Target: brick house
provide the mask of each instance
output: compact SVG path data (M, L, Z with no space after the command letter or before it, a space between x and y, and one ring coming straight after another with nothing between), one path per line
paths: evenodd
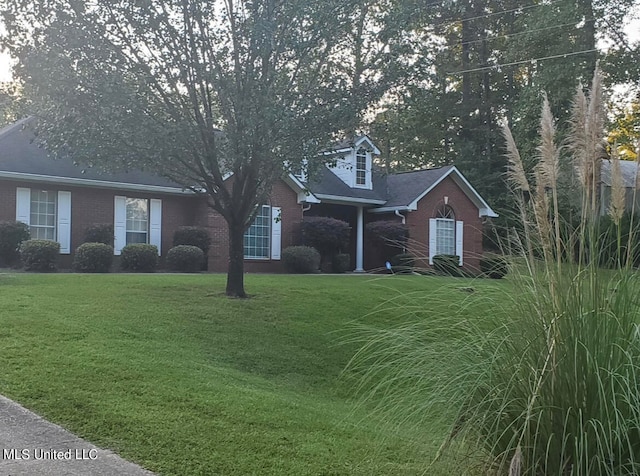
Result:
M281 250L300 241L300 224L305 216L332 216L349 222L352 227L351 253L353 268L357 271L379 267L384 264L368 244L365 229L366 222L383 219L398 220L407 224L410 231L412 251L424 256L424 264L431 264L434 255L443 253L460 255L460 266L476 267L482 251L482 223L485 218L497 216L454 166L384 176L375 170L373 160L380 152L366 135L352 140L342 142L323 154L333 161L331 166L321 166L319 172L310 178L304 173L286 176L274 186L268 202L262 205L254 222L245 234L245 270L249 272L282 272ZM226 271L228 259L228 240L226 222L208 206L205 198L165 179L146 172L133 171L108 174L91 168L80 166L67 159L53 159L35 141L27 119L0 129L0 221L21 221L28 224L33 238L53 239L61 244L60 267L70 267L74 250L82 243L85 229L92 224L114 223L114 254L119 255L123 246L130 243L148 243L156 245L162 257L171 248L173 235L178 227L190 225L205 226L213 239L208 265L210 271Z

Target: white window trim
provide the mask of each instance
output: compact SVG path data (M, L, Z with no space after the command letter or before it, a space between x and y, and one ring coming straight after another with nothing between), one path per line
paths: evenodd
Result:
M120 255L123 247L126 246L126 196L114 196L114 255ZM156 246L158 251L159 257L162 253L162 200L158 199L148 199L149 207L149 219L147 239L148 237L148 243Z
M433 266L433 259L437 254L437 219L432 217L429 221L429 264ZM464 221L455 221L455 246L456 254L459 258L459 266L463 266L464 262L463 257L464 252L463 245L463 239Z
M270 207L270 215L271 219L270 226L269 239L270 241L268 247L269 253L269 257L262 257L248 256L244 253L244 259L251 261L277 261L281 260L281 249L282 219L281 207L262 205Z
M359 147L353 151L353 173L352 177L353 181L353 188L372 189L372 180L371 176L372 166L372 156L370 151L361 147ZM363 150L365 155L365 180L364 184L358 184L357 181L358 171L363 169L358 169L358 158L360 150Z
M57 198L56 223L56 240L60 245L60 254L71 254L71 192L67 191L57 191ZM16 220L30 226L31 204L31 188L16 187Z

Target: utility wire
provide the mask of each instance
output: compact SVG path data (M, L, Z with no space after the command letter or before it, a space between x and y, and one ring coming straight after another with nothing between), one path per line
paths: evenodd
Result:
M542 31L545 31L562 28L570 26L576 26L578 22L573 22L535 29L525 30L518 32L500 35L490 36L483 38L461 42L457 42L446 46L448 47L455 46L459 46L477 43L480 43L484 41L489 41L502 38L508 38L520 36ZM590 20L585 21L594 21L594 19Z
M550 6L566 0L554 0L547 3L542 3L522 6L517 8L499 11L477 16L468 18L463 18L459 20L450 23L456 23L459 21L465 22L499 15L505 13L522 12L520 11L528 10L533 8Z
M495 69L507 66L511 66L516 65L538 61L561 58L583 54L599 51L596 49L589 49L585 50L549 56L529 59L520 61L505 63L482 67L475 68L459 71L451 71L446 74L453 75L457 75L465 73L476 72Z

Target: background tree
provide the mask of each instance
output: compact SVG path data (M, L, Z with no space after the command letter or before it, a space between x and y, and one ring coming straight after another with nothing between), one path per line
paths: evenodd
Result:
M21 116L20 109L20 98L19 87L16 83L10 82L0 82L0 127L15 121Z
M243 236L261 204L266 202L273 185L283 174L285 161L291 166L315 154L334 134L353 128L361 111L383 94L391 62L402 38L389 32L384 18L394 12L393 2L322 0L203 0L78 1L64 0L36 3L25 0L0 0L7 32L2 41L18 62L15 70L33 104L39 128L52 152L71 154L77 159L107 168L135 168L152 170L194 190L206 193L209 205L226 220L229 230L229 264L226 293L231 296L245 297L243 278ZM375 50L371 38L374 33L385 39L385 48Z
M501 0L455 0L450 2L432 2L421 7L411 6L416 13L406 26L419 40L415 57L416 73L395 93L398 99L377 116L372 128L374 139L381 143L384 162L392 169L403 170L427 166L456 165L501 215L501 222L510 216L508 211L512 206L503 177L505 169L503 137L498 133L500 123L511 127L525 157L535 157L536 153L541 98L544 91L548 91L551 108L560 125L565 125L571 109L571 99L580 83L586 84L592 76L597 58L606 72L607 86L639 80L638 45L632 45L621 31L624 18L639 5L638 0L556 0L552 2ZM599 39L610 39L610 46L605 57L595 50ZM562 128L559 132L561 139L568 133ZM529 170L533 163L531 159L526 165Z
M623 108L616 114L608 140L610 146L617 146L620 158L624 160L637 160L637 148L640 143L640 93L637 99L628 106Z

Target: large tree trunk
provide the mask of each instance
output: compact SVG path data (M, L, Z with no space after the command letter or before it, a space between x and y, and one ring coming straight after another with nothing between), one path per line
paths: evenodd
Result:
M227 276L226 295L231 297L246 298L247 296L244 289L244 234L245 230L243 226L229 223L229 259Z

